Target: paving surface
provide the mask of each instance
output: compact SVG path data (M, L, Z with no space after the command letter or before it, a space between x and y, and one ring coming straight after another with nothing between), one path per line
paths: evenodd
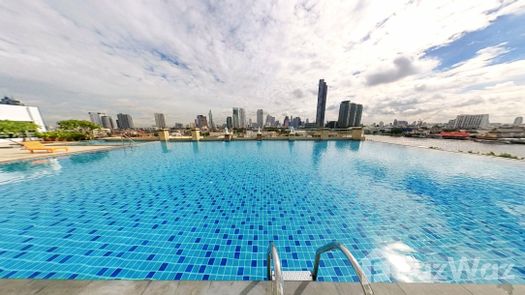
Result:
M115 148L118 146L104 146L100 145L94 146L82 146L66 145L70 151L66 152L62 150L53 152L54 153L48 153L44 151L37 151L33 153L18 146L10 148L0 148L0 163L22 160L35 159L68 155L68 154L72 154L102 150ZM49 146L58 146L56 143Z
M62 295L70 294L89 295L101 294L108 295L118 294L129 295L191 294L210 294L214 295L231 294L254 295L271 294L271 283L267 281L132 281L118 280L114 281L108 280L89 281L75 280L0 280L0 295L30 295L34 294L43 295L51 294ZM381 283L373 283L372 287L376 295L410 295L414 294L443 295L447 294L470 295L525 295L525 285L471 285L408 283L387 284ZM362 290L357 283L285 282L285 294L362 294Z

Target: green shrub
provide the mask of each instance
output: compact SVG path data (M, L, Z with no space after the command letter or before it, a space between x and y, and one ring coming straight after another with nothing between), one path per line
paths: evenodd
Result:
M501 153L497 156L500 157L514 159L519 159L519 157L511 155L512 154L506 153Z
M5 137L26 137L28 132L35 132L38 127L35 123L29 122L16 121L4 120L0 120L0 133Z
M59 141L76 141L88 139L90 138L87 135L83 133L78 131L56 130L57 131L52 131L40 133L37 133L36 136L41 138L45 140L52 141L58 140Z

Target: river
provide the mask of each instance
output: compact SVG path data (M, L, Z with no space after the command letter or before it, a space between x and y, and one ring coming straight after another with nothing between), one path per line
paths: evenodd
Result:
M504 153L506 153L523 158L525 158L525 145L519 144L508 144L486 143L482 143L469 140L438 139L424 138L397 137L377 135L366 135L367 140L412 146L429 148L432 147L447 151L458 152L487 153L493 152L497 155Z

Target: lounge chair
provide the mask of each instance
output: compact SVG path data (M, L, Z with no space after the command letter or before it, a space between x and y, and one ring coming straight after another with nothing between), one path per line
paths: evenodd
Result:
M34 141L29 141L27 142L22 142L22 145L33 154L35 151L44 150L44 151L52 153L58 150L63 150L68 151L68 148L64 146L46 146L41 143L42 142Z

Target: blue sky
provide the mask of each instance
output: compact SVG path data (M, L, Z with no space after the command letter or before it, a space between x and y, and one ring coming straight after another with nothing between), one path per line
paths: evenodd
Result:
M484 28L472 32L468 32L449 44L431 48L425 51L425 57L434 57L440 60L440 65L435 69L442 71L447 69L466 60L473 58L479 50L504 43L509 52L499 55L492 63L500 63L509 62L525 58L525 15L521 15L504 15L499 17Z
M66 118L87 118L90 110L114 115L119 112L129 113L140 126L152 126L154 112L165 112L169 124L190 122L199 114L207 114L211 108L216 121L223 122L233 107L245 107L249 118L255 119L255 112L259 107L281 120L286 114L314 120L318 79L324 78L328 84L327 120L336 120L340 101L348 99L364 105L363 121L367 123L397 120L445 122L461 113L489 113L492 122L511 122L515 116L525 115L525 0L397 1L332 0L262 1L164 1L158 0L121 2L108 0L88 1L49 0L45 1L19 0L0 2L0 95L14 96L28 104L39 106L48 124Z

